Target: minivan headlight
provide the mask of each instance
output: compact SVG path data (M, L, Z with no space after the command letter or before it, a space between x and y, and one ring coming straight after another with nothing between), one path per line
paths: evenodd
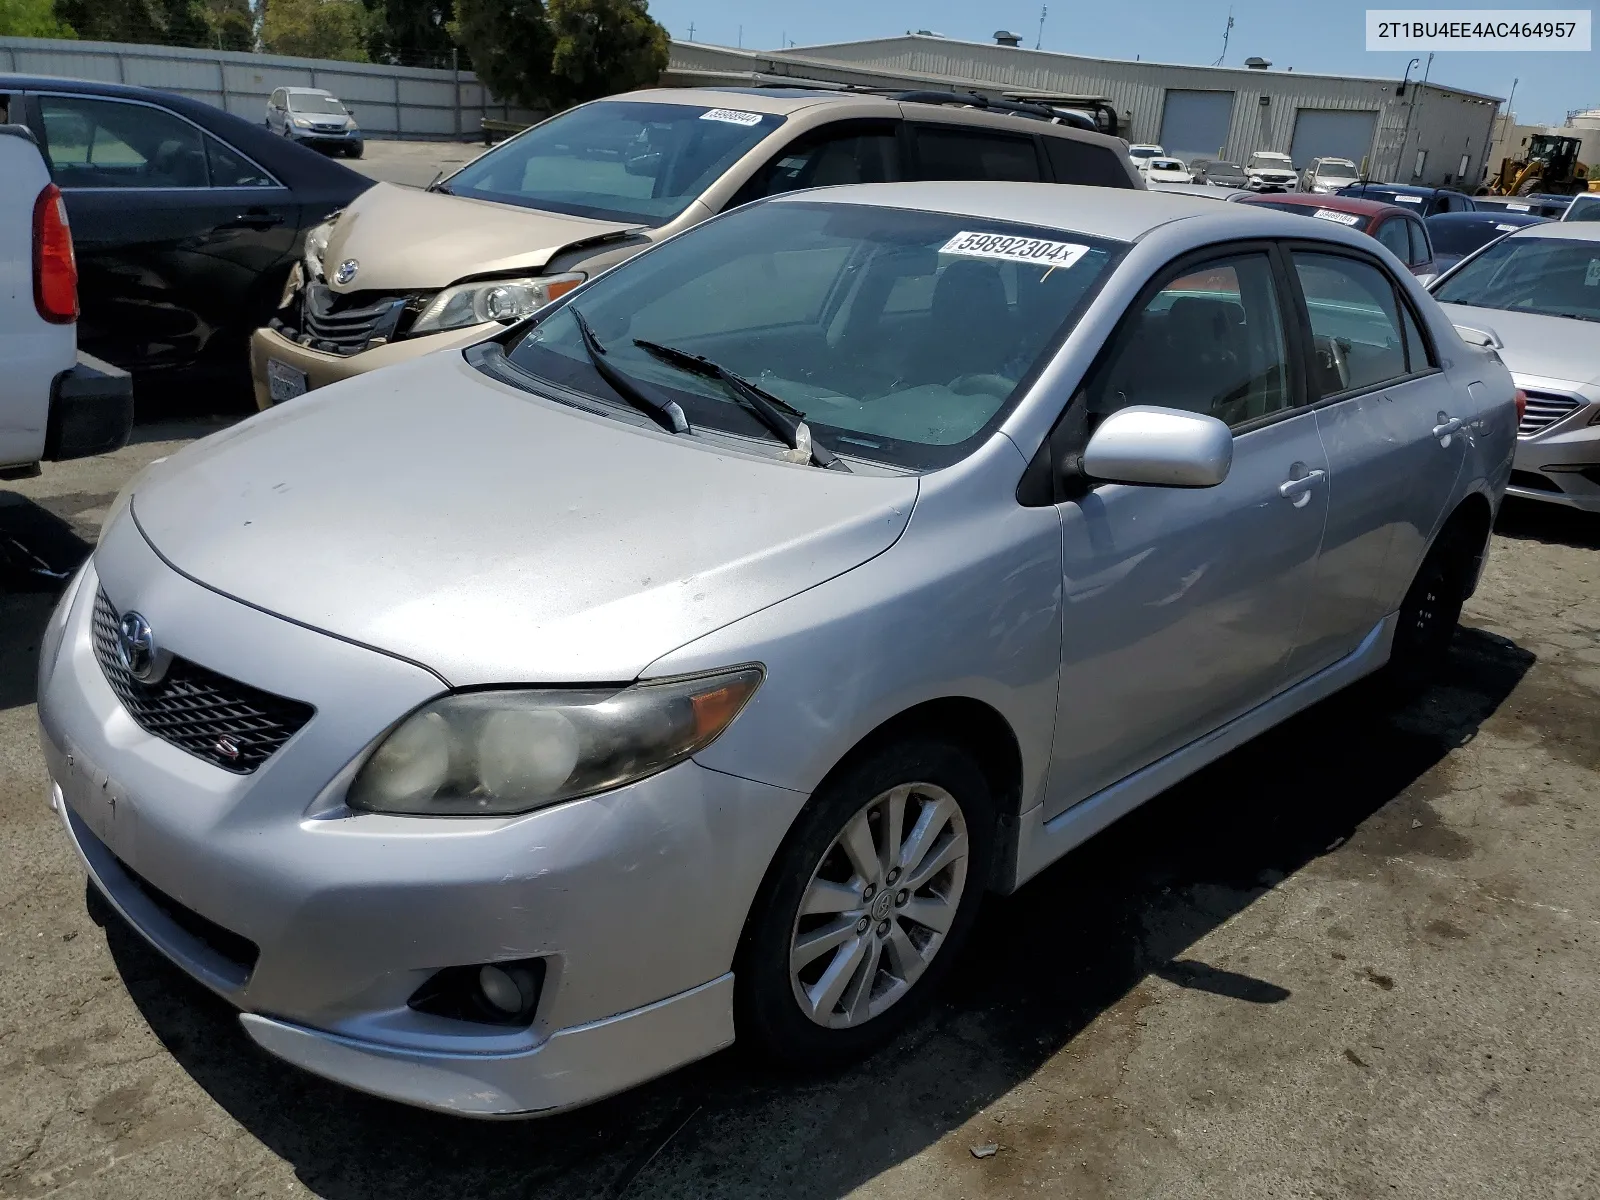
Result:
M303 265L307 281L318 281L324 278L324 261L331 232L339 214L335 213L327 220L308 231L304 242Z
M509 279L484 280L452 286L438 293L422 311L411 328L413 334L462 328L494 321L509 323L525 317L584 282L586 275L580 271L556 275Z
M764 675L758 665L728 671L603 690L540 689L466 692L446 696L415 711L387 735L357 773L346 799L351 809L422 816L488 816L517 814L639 780L681 761L711 743L727 728L757 689Z

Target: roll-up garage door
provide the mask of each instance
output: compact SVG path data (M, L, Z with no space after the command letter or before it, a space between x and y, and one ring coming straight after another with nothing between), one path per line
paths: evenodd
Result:
M1297 112L1291 151L1294 166L1298 169L1306 167L1314 158L1335 157L1348 159L1359 166L1370 153L1378 113L1373 111L1301 109Z
M1230 91L1169 90L1165 94L1160 143L1167 153L1186 160L1193 158L1218 158L1227 141L1235 93Z

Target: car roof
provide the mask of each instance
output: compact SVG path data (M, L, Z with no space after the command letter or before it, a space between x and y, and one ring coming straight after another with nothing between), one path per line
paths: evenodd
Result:
M1265 157L1287 159L1292 158L1289 154L1282 152L1259 150L1251 153L1250 158Z
M1386 183L1375 181L1362 181L1358 184L1352 186L1364 189L1399 194L1422 196L1431 196L1442 193L1455 194L1465 194L1453 189L1394 183Z
M1181 195L1167 190L1138 190L1066 184L976 181L856 184L783 193L763 203L836 202L905 210L934 212L1043 227L1131 243L1162 227L1184 220L1209 218L1218 228L1219 238L1257 235L1306 237L1307 225L1328 226L1321 233L1326 239L1357 244L1367 236L1342 226L1252 205L1248 231L1240 231L1237 210L1208 197Z
M1441 227L1515 223L1525 225L1529 224L1548 223L1550 219L1533 213L1505 212L1479 210L1474 211L1438 213L1424 219L1429 226L1437 225Z
M1293 205L1314 209L1324 209L1364 216L1376 216L1380 214L1406 212L1404 208L1379 201L1340 195L1315 195L1293 192L1268 194L1247 198L1251 202L1259 201Z
M298 94L312 94L332 97L334 94L324 89L308 87L301 87L289 86L282 89L289 93Z
M1506 235L1510 238L1538 237L1595 242L1600 242L1600 222L1564 222L1546 220L1537 225L1527 225L1513 233Z

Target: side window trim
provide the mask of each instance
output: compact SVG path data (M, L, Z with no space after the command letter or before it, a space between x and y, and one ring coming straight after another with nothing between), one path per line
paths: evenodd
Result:
M1306 408L1318 409L1388 389L1441 371L1430 334L1397 279L1375 257L1355 248L1333 243L1286 241L1281 244L1299 324L1307 351L1301 358L1305 387ZM1297 273L1293 267L1293 255L1296 251L1350 259L1378 270L1389 283L1398 304L1409 310L1423 336L1429 367L1421 371L1410 371L1408 357L1406 373L1377 383L1315 399L1310 375L1311 363L1309 347L1314 344L1308 306ZM1405 329L1401 322L1402 351L1405 345Z
M42 107L37 104L38 99L50 97L128 105L154 110L188 125L199 134L203 150L207 136L217 141L232 153L254 166L273 182L269 186L287 190L280 179L251 156L241 151L226 139L214 133L182 114L153 103L137 99L53 90L36 90L27 94L34 101L33 108L38 114L39 132L43 133L42 142L49 165L48 133L44 128ZM203 187L166 186L134 189L115 187L81 187L62 185L62 191L85 193L121 193L133 190L148 192L168 191L188 193L211 190L209 160L207 170L208 183ZM234 188L223 188L218 190L241 190Z

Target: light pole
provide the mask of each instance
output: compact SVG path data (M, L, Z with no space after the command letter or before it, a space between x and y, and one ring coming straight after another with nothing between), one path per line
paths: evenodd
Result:
M1406 143L1408 138L1412 112L1416 102L1414 93L1408 104L1394 171L1396 178L1395 182L1404 182L1399 178L1403 168ZM1410 71L1421 62L1420 58L1413 57L1407 63L1398 94L1403 96L1408 85Z

